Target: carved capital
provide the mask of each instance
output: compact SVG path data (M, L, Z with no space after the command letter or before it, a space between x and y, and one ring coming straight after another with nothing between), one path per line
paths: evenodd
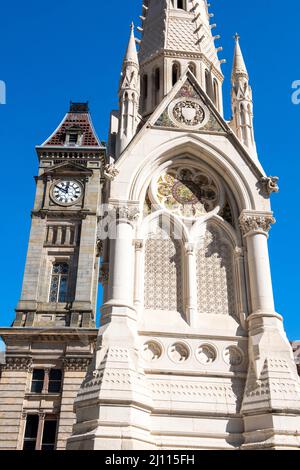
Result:
M195 252L195 245L191 243L185 243L185 250L187 255L193 255Z
M119 220L127 220L131 222L133 222L137 221L139 217L140 211L138 207L123 205L125 206L121 206L115 207L115 211L116 219Z
M270 176L271 177L262 177L260 180L260 184L263 194L269 197L271 194L275 192L275 193L279 192L279 188L278 184L279 178Z
M239 221L240 226L243 236L247 236L252 233L261 233L268 234L271 228L271 225L275 223L276 221L272 214L247 213L245 212L240 216Z
M107 180L112 181L118 176L119 172L119 171L113 163L105 165L104 170L104 176Z
M142 251L144 246L144 241L142 240L135 240L134 242L135 250L138 251Z
M238 259L243 258L244 254L243 249L239 247L235 247L234 251L234 255L236 259Z
M64 358L63 362L65 371L87 371L87 369L91 361L91 358L83 357L85 358L72 357L68 357L70 358Z

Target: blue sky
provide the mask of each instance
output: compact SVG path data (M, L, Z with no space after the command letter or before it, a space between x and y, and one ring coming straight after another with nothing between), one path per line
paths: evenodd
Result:
M41 143L51 134L68 108L70 100L89 101L94 123L100 138L106 141L109 111L117 106L117 90L122 59L128 38L130 21L134 20L138 26L142 0L117 0L110 2L95 0L64 0L2 2L0 38L0 80L5 81L7 88L7 105L0 105L0 135L2 218L0 234L1 277L0 288L0 325L10 325L20 293L30 226L30 211L33 204L35 188L34 177L37 172L37 161L34 146ZM241 44L250 75L254 95L255 131L260 159L268 174L280 176L280 193L272 197L273 210L278 221L271 231L270 242L270 253L277 311L285 316L285 325L290 339L300 339L300 329L298 300L300 255L297 244L299 225L298 207L299 133L300 107L292 104L292 82L300 79L298 45L300 41L299 24L300 5L298 0L289 1L287 14L283 15L282 2L278 0L255 0L244 2L240 0L214 0L211 8L218 26L214 32L222 36L220 43L224 50L219 56L228 60L222 68L225 75L224 94L226 119L230 119L230 78L233 50L233 35L237 30L241 37Z

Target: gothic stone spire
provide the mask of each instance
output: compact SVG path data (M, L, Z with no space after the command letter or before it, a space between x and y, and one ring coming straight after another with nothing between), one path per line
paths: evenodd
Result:
M233 129L237 136L253 157L257 160L257 151L254 137L253 120L253 107L252 90L249 81L249 77L239 42L240 37L237 33L234 37L235 41L235 47L232 74L232 112L233 116L232 125Z
M210 23L210 18L214 16L208 12L208 5L206 0L150 0L144 2L141 18L143 26L139 29L142 33L139 55L142 80L142 94L144 101L141 107L143 114L149 114L167 94L188 65L204 90L211 91L212 83L217 82L219 109L222 113L221 87L223 80L221 69L221 62L218 57L218 51L222 49L215 46L215 39L219 39L219 36L213 36L212 30L216 25Z

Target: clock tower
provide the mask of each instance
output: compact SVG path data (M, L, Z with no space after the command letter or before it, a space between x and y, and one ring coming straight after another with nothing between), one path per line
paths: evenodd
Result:
M97 245L97 229L103 182L103 167L105 156L105 146L99 141L93 126L87 103L71 103L69 110L53 134L41 145L36 148L39 161L39 170L36 179L36 194L32 215L32 222L21 296L16 309L16 315L12 328L1 330L1 335L6 344L6 363L2 368L0 395L0 449L45 449L49 448L64 449L74 421L73 402L90 360L96 338L96 311L100 254Z

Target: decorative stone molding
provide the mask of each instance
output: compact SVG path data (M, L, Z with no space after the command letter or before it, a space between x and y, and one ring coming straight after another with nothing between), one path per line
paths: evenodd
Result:
M86 371L88 367L91 362L91 358L83 357L85 358L72 357L68 357L70 358L65 358L63 359L64 369L66 371Z
M261 190L262 188L263 193L269 197L271 194L275 192L275 193L279 192L279 188L278 184L279 178L270 176L271 177L262 177L260 180Z
M239 219L240 226L243 236L248 236L250 233L255 232L268 234L271 228L271 225L276 223L275 219L271 213L267 214L252 213L242 213Z
M7 370L24 371L28 372L31 368L32 364L32 358L30 357L7 357L6 360L6 364L3 365L3 370Z
M112 181L118 176L119 172L119 171L113 163L105 165L104 170L104 176L107 180Z

